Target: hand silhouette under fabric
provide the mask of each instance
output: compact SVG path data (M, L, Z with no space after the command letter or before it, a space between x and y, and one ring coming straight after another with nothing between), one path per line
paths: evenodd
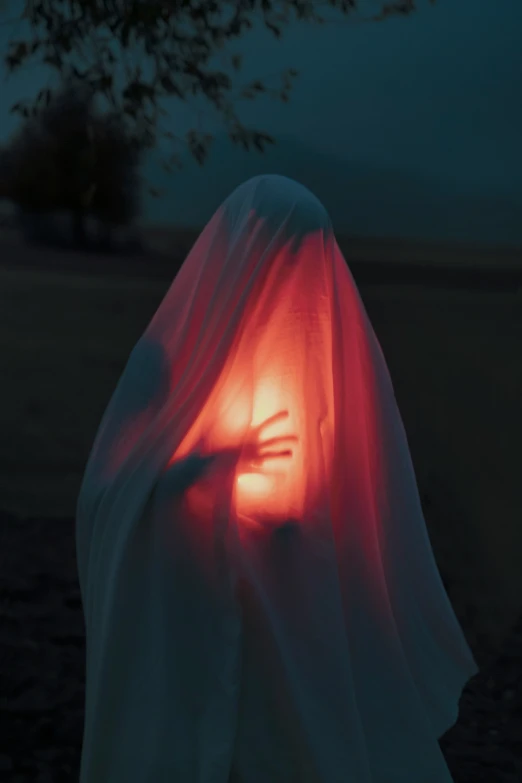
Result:
M265 420L259 424L251 427L244 441L239 444L208 454L205 453L205 439L201 440L194 451L185 457L171 463L166 471L173 490L183 493L199 480L212 467L219 467L227 473L231 471L273 474L278 471L265 471L264 464L266 460L289 459L293 453L291 445L298 441L298 436L291 434L267 438L262 435L268 427L288 417L289 411L283 410Z

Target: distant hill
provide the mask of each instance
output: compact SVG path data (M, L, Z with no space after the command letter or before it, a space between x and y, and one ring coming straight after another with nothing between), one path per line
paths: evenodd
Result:
M521 245L522 241L522 195L518 202L509 194L458 188L420 176L414 172L382 168L368 163L340 159L305 145L290 137L280 137L275 145L262 154L233 147L226 136L217 136L207 162L201 167L187 155L183 160L183 169L168 176L156 165L149 164L144 171L149 182L165 190L165 195L158 199L147 197L144 204L144 219L177 226L198 228L204 225L225 197L241 182L260 173L278 173L296 179L311 189L321 200L329 211L337 233L368 237L396 237L416 239Z

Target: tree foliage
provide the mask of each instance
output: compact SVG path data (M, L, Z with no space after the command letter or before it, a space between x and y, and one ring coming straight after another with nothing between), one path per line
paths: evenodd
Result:
M196 160L203 163L213 136L196 127L180 138L172 129L162 130L165 98L175 97L183 101L201 97L210 103L220 116L230 139L248 149L254 147L262 151L273 139L268 133L246 127L240 119L238 107L242 100L252 100L262 94L287 102L297 72L291 68L278 75L277 84L261 77L237 86L242 59L233 49L234 42L257 23L263 24L278 40L292 20L323 23L329 13L355 17L371 5L373 11L365 20L378 21L395 14L407 15L415 10L416 0L397 0L389 2L359 0L24 0L22 14L31 31L28 36L12 40L4 61L12 73L31 61L38 60L63 75L71 76L87 86L94 95L103 96L112 108L126 118L127 131L142 149L154 146L159 134L185 142ZM48 91L42 89L33 101L16 104L12 110L27 116L39 111L49 99Z
M126 224L137 212L139 148L128 139L124 125L115 114L97 112L94 107L94 96L85 84L82 88L73 83L65 85L54 97L49 95L45 105L36 115L28 116L3 152L0 167L3 182L2 191L25 212L48 212L65 210L76 215L79 234L83 233L83 220L87 214L95 216L105 225Z

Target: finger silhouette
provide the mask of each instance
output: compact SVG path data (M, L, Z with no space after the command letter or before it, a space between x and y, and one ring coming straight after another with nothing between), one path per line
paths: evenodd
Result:
M266 477L282 477L286 475L285 471L277 470L271 470L266 468L262 465L256 464L251 464L246 472L249 474L257 474L262 475Z
M285 450L273 451L264 452L259 454L256 461L263 461L268 459L272 459L286 457L291 457L293 453L289 448Z
M273 415L262 422L255 428L257 432L261 432L263 429L276 422L286 418L289 416L288 410L283 410Z
M282 436L278 436L270 438L259 443L259 447L263 449L277 444L281 444L289 442L298 442L299 438L294 435L286 435Z

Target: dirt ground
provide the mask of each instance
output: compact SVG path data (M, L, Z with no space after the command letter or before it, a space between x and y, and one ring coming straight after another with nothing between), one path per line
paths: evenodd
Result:
M2 380L0 415L0 562L0 781L45 783L76 780L83 718L84 638L74 553L74 508L82 472L99 420L129 353L165 292L169 282L105 273L89 274L86 269L39 271L11 260L0 272L0 376ZM520 469L522 374L522 296L518 290L472 290L417 283L361 286L361 292L388 362L410 443L433 548L449 595L482 669L463 695L460 721L441 742L456 782L521 783L522 751L516 740L522 736L522 524L522 487Z
M72 518L23 520L3 514L0 519L3 567L0 574L0 780L12 783L73 783L77 782L83 728L85 640L74 548L74 522ZM462 616L463 627L472 642L482 670L469 684L461 698L459 722L442 738L441 745L456 783L519 783L522 779L522 678L522 617L500 651L491 656L475 637L472 619ZM448 583L450 598L455 589Z

